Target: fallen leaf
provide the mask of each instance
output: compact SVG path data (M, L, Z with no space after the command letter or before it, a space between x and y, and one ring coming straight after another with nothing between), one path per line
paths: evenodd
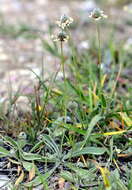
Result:
M32 181L32 180L35 176L35 166L33 166L31 170L29 172L29 176L28 181Z
M17 170L18 176L19 176L22 169L18 164L18 166Z
M64 188L65 180L64 178L60 178L58 182L59 188L61 190Z
M127 153L129 154L118 154L117 156L120 158L128 158L132 156L132 153Z
M109 123L109 125L111 128L119 130L119 131L122 130L116 122L112 121Z
M22 182L24 178L24 174L23 169L21 173L21 174L18 178L15 183L15 186L17 186Z
M8 169L11 168L11 162L8 162L7 167Z

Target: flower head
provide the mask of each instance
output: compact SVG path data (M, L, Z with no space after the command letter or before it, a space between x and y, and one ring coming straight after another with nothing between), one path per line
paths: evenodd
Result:
M73 18L70 17L64 14L65 15L61 16L60 20L56 22L59 27L64 30L64 29L70 25L73 21Z
M102 18L107 18L108 16L103 13L105 12L99 9L100 8L96 8L90 13L89 17L94 19L95 20L100 20Z
M67 33L63 31L61 31L56 35L52 35L51 37L54 42L60 41L61 42L67 42L69 38L69 34L68 36Z

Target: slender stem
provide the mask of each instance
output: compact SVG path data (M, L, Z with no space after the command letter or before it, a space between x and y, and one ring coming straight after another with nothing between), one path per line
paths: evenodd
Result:
M101 44L100 31L100 27L98 22L96 22L97 32L98 46L98 65L99 77L99 81L101 87Z
M61 61L62 69L64 81L65 85L66 83L66 79L65 72L64 63L64 59L63 46L63 42L61 40Z
M41 75L43 81L44 79L44 53L42 53L41 68L41 74L42 76Z
M63 75L64 81L64 85L66 91L66 78L65 73L64 60L63 46L63 42L61 40L61 62ZM66 117L67 113L66 108L66 97L64 92L64 110L65 122L66 124Z
M99 61L98 63L100 66L101 62L101 44L100 31L100 27L97 21L96 23L97 27L97 31L98 41L98 61Z

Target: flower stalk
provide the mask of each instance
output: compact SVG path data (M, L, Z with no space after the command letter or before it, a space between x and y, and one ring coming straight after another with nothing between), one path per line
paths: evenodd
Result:
M52 38L54 42L60 42L60 46L61 60L61 67L63 75L64 85L65 89L67 89L66 85L66 81L65 66L65 61L63 47L64 42L67 42L69 39L69 35L67 33L67 29L73 21L73 19L72 18L65 15L61 16L60 20L55 23L58 25L59 29L59 31L57 35L56 36L52 35ZM67 113L66 109L67 111L66 106L66 93L64 93L64 108L65 122L66 124L66 118L67 114L66 111Z
M101 44L100 31L100 26L98 22L96 22L97 33L98 47L98 70L99 74L98 72L99 76L99 82L101 85Z
M100 25L99 21L104 18L108 18L106 17L108 16L103 13L105 12L97 8L96 8L90 13L89 17L93 19L95 21L96 25L97 34L98 46L98 71L99 83L100 89L101 87L101 45L100 30Z

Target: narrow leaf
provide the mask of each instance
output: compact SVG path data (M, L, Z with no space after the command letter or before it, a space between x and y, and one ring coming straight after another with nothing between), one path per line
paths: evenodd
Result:
M94 127L102 118L100 115L96 115L91 121L89 125L88 124L88 129L87 129L85 137L84 142L82 146L82 149L84 147L88 139L89 138Z
M109 170L106 168L99 167L103 180L106 190L107 189L111 187L110 182L108 177L110 174Z
M30 171L34 166L34 164L29 162L23 162L23 167L28 171Z
M130 127L132 126L132 120L128 117L126 113L120 113L122 112L119 113L121 117L129 128Z
M126 132L126 130L121 130L123 131L116 131L103 133L102 135L107 136L116 135L118 135L122 134Z
M25 152L21 152L21 155L23 159L28 161L41 160L42 158L43 157L38 154L29 153Z
M105 153L106 152L106 148L91 147L86 147L84 148L83 148L79 150L75 151L71 150L64 158L66 159L74 157L78 157L82 155L88 154L95 155L101 155Z
M10 152L4 148L2 147L0 147L0 157L4 157L10 154Z

